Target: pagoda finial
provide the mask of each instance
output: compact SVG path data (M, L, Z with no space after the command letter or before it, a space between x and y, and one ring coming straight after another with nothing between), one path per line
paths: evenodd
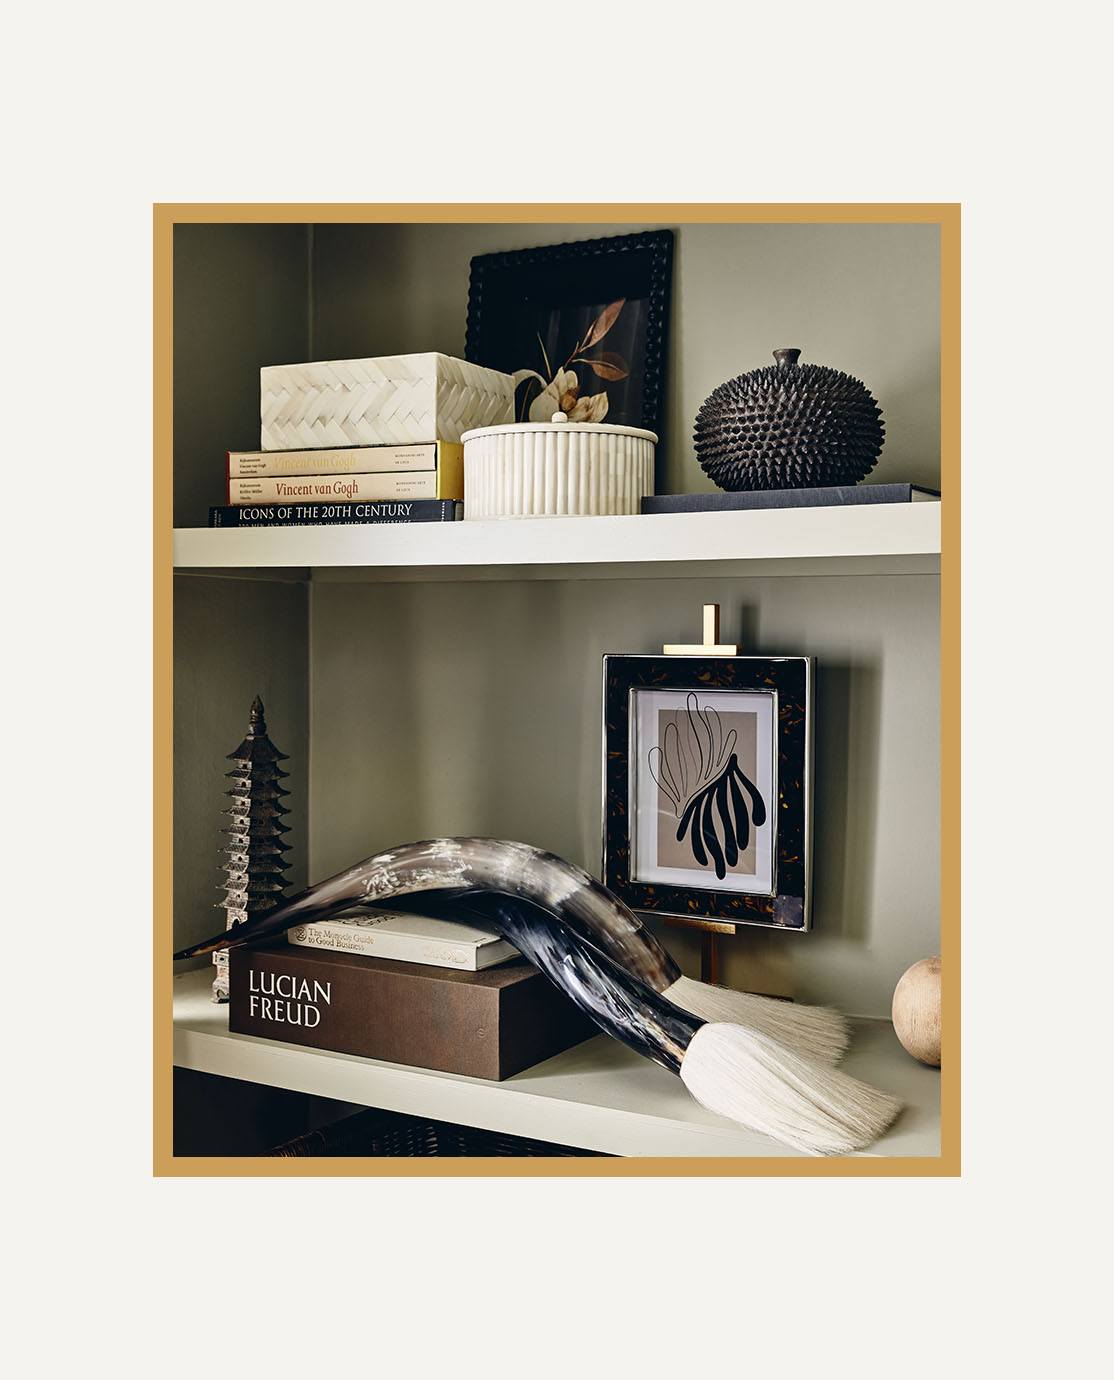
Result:
M264 713L264 706L260 696L256 694L250 707L249 736L260 736L265 735L267 731Z

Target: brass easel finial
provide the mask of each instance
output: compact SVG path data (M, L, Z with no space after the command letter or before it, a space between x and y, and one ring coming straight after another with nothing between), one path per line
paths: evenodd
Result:
M719 642L720 630L720 607L717 602L703 605L703 644L667 644L663 646L663 654L679 656L738 656L738 644L724 644Z

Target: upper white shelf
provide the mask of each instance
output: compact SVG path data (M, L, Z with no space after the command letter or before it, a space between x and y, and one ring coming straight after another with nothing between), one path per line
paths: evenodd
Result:
M835 574L845 569L897 573L932 573L940 568L940 502L928 501L902 504L619 517L576 517L424 524L233 529L183 528L174 532L174 565L178 570L271 573L310 572L317 579L400 579L584 577L669 573L710 572L719 564L753 563L754 573L799 573L821 562Z

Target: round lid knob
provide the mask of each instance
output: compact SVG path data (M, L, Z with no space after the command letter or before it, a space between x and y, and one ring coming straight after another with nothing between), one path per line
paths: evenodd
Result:
M781 348L773 351L773 355L779 367L783 368L797 365L800 356L802 352L800 348Z

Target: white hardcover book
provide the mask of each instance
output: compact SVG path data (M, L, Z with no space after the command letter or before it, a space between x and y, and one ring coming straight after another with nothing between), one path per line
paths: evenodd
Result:
M288 942L298 946L362 954L378 958L472 971L486 969L518 956L518 951L492 928L429 917L359 907L332 920L292 927L287 933Z
M443 448L440 442L421 444L363 447L353 446L329 449L273 451L228 452L228 478L240 478L380 473L436 470L439 466L439 451Z
M439 469L425 471L309 476L228 478L228 504L236 506L300 503L335 503L395 501L418 499L463 499L462 472Z

